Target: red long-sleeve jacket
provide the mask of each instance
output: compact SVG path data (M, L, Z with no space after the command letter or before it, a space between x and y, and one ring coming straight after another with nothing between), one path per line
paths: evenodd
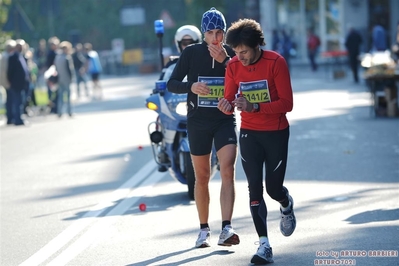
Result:
M262 95L267 95L266 100L255 97L261 94L252 93L253 102L258 102L260 107L259 112L255 113L245 112L241 112L241 128L260 131L268 131L281 130L286 128L290 125L285 114L293 109L293 94L289 71L286 62L282 56L273 51L262 51L262 55L258 61L253 64L244 67L237 57L233 57L228 64L225 76L225 87L224 96L228 101L232 102L240 91L240 82L251 82L266 83L268 88L261 88ZM256 85L251 86L256 88Z

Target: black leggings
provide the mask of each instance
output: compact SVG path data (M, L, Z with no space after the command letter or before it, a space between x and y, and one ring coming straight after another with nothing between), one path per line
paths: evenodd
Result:
M266 169L265 180L267 193L273 199L279 202L287 201L288 191L283 185L287 163L289 132L289 127L283 130L273 131L257 131L241 129L239 138L241 158L242 165L247 178L249 191L250 207L251 213L256 230L259 236L267 236L267 210L263 195L263 164Z

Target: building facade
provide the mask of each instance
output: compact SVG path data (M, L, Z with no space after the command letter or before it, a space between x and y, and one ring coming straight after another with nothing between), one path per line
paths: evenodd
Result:
M321 38L321 47L320 52L341 50L345 50L344 41L350 27L352 26L360 32L364 40L362 52L366 52L370 51L371 45L371 29L377 23L381 24L387 31L387 42L390 48L396 37L397 25L399 21L399 1L395 0L259 0L260 22L263 28L267 45L266 48L271 50L272 36L273 29L283 29L290 34L291 39L295 42L296 46L297 56L292 61L300 63L307 62L307 52L306 48L307 28L314 28L314 32Z

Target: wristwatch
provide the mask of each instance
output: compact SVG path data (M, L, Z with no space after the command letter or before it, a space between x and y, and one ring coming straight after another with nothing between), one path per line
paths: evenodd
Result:
M251 112L251 113L255 113L259 112L260 108L259 104L257 103L255 103L251 106L253 106L253 108Z

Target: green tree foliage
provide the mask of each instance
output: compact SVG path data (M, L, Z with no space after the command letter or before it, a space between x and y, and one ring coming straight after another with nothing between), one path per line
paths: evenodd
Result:
M11 0L0 0L0 45L0 51L3 51L4 48L3 45L7 39L11 38L11 33L8 33L1 30L4 25L7 21L8 15L8 11L11 4Z
M0 7L0 14L6 14L11 1L18 2L34 26L34 32L21 32L21 38L25 39L32 47L36 47L40 39L46 39L56 35L61 41L66 40L71 41L72 36L78 36L80 42L91 42L96 50L106 50L111 49L112 39L117 38L124 39L126 49L143 48L157 49L158 45L158 40L154 32L154 20L161 19L162 12L168 12L175 23L174 27L165 29L164 46L172 46L175 32L177 28L185 24L192 24L200 28L200 22L202 14L211 7L215 7L224 13L226 5L233 5L238 3L242 0L126 0L14 0L0 0L8 5ZM120 12L123 7L142 7L145 11L145 23L141 25L122 26L120 19ZM2 15L0 23L4 23L4 19ZM49 8L52 4L55 8Z
M8 9L11 4L11 0L0 0L0 26L3 26L7 20Z
M30 34L24 33L23 38L29 42L33 42L37 43L40 38L47 39L52 36L56 36L63 40L70 40L72 33L79 34L81 42L90 42L94 44L95 49L110 49L111 45L111 40L115 38L124 38L126 48L147 47L156 47L157 41L154 31L153 21L160 18L161 12L165 10L171 15L177 25L183 24L187 17L184 14L185 5L184 0L134 0L130 1L126 0L82 0L78 1L72 0L13 0L19 2L28 16L35 28L35 32ZM120 22L120 12L122 8L127 6L132 7L141 7L145 9L145 24L141 25L123 26ZM46 6L41 3L52 1L58 2L55 10L46 10ZM167 29L165 33L166 38L170 32L176 29ZM172 6L170 2L174 3Z

